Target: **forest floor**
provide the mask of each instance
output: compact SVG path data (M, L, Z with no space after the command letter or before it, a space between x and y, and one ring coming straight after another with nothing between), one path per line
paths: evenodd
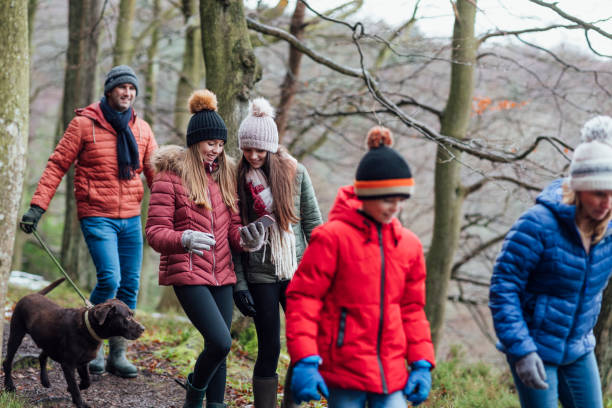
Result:
M152 348L138 347L138 343L132 343L128 352L130 356L138 355L139 376L133 379L125 379L106 373L99 375L92 375L92 385L86 390L81 391L84 400L94 408L128 407L139 408L162 407L181 407L184 400L185 390L175 382L175 378L179 378L178 372L169 362L155 360ZM40 371L37 357L40 351L28 334L17 352L13 377L17 389L16 393L30 403L32 407L73 407L61 368L56 362L50 361L49 368L50 388L45 388L40 384L39 375ZM5 322L4 333L3 355L5 356L9 327ZM146 369L146 364L155 361L155 370Z

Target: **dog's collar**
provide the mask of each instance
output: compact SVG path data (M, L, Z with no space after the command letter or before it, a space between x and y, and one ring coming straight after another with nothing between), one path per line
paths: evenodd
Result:
M85 311L84 318L85 324L89 333L96 341L101 342L104 340L96 334L92 327L88 317L89 313L89 309Z

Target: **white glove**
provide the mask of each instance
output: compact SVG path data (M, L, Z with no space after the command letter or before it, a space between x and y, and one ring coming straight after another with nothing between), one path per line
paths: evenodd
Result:
M253 252L259 250L263 245L265 237L265 229L264 225L260 222L256 222L247 225L240 228L240 244L245 250L249 252Z
M547 389L548 385L546 382L547 378L543 362L536 352L531 352L517 361L515 364L515 369L518 376L523 383L528 387L536 389Z
M184 248L197 254L203 257L203 250L210 250L212 246L214 246L216 242L213 234L198 231L190 230L185 230L182 234L181 238L181 242Z

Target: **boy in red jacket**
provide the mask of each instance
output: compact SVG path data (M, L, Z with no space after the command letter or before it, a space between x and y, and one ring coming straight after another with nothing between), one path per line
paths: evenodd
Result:
M435 365L429 325L424 312L426 274L422 246L418 238L395 218L401 202L411 195L414 184L408 164L396 151L389 147L392 143L390 131L383 127L375 127L368 132L367 142L370 150L359 163L354 185L341 188L329 216L329 221L313 231L310 242L297 271L287 290L287 309L286 329L288 350L294 365L291 388L296 402L319 399L321 394L328 397L329 407L406 407L406 398L416 406L427 398L431 385L430 369Z

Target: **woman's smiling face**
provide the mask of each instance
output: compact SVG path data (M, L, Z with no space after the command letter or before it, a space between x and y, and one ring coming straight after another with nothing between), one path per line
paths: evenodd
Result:
M264 150L252 148L246 148L242 149L244 157L252 168L257 169L264 165L268 151Z

